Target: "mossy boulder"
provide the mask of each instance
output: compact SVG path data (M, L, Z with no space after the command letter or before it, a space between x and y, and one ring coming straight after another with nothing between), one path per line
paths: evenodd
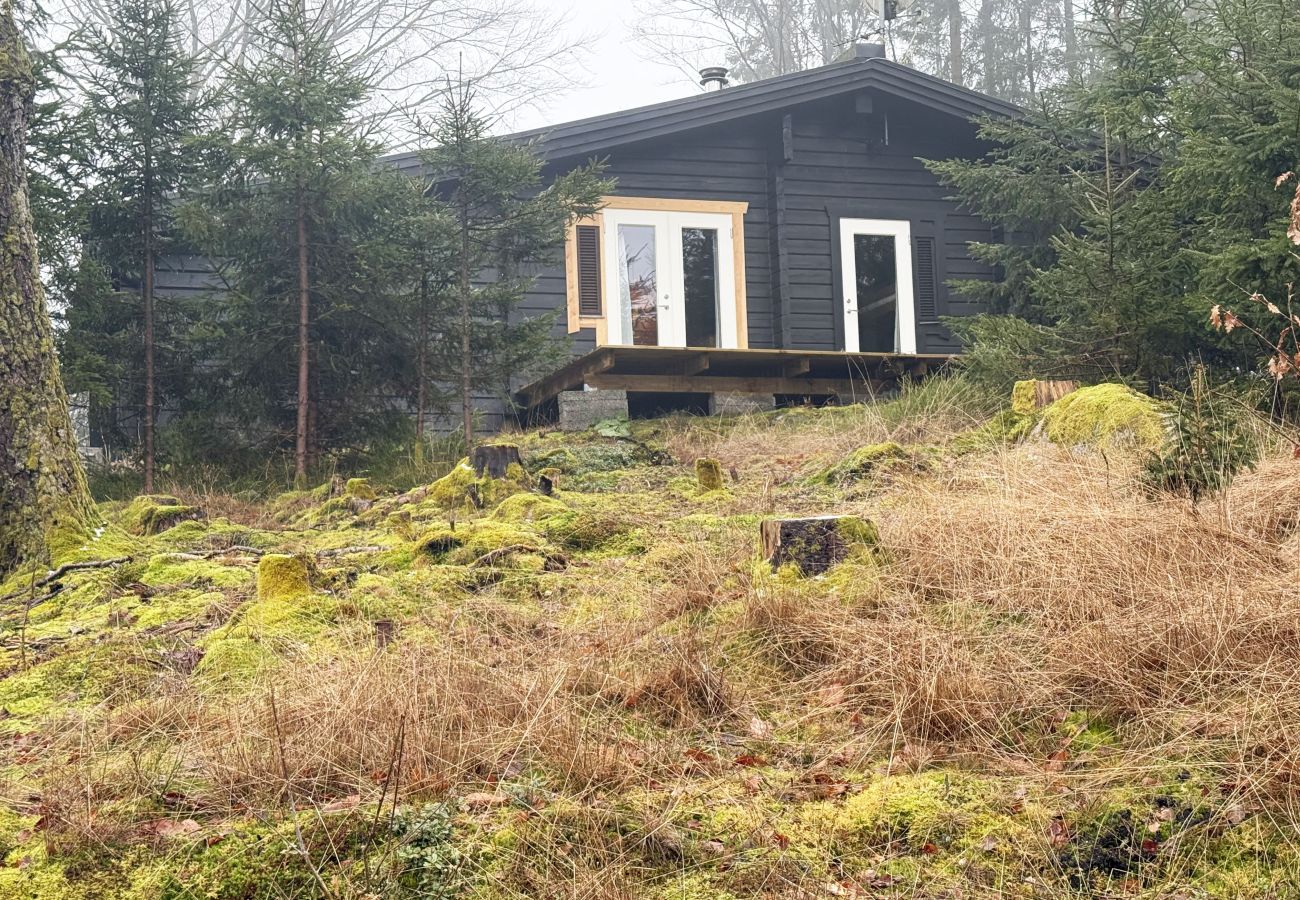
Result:
M122 512L119 518L119 524L129 533L139 536L152 536L165 531L183 522L206 519L206 514L201 508L183 503L176 497L165 495L140 495L133 499Z
M467 506L483 508L494 506L508 496L528 489L531 480L521 464L513 463L506 468L505 477L495 479L489 475L478 476L466 456L450 472L430 485L426 497L428 501L445 510L453 510Z
M456 565L468 565L494 551L515 547L520 554L546 553L546 541L539 533L508 522L483 520L451 526L439 526L423 533L414 543L415 556L426 558L438 563Z
M267 554L260 559L257 570L257 598L259 602L291 602L310 596L312 589L312 578L315 567L313 561L302 555Z
M520 523L529 523L542 521L550 517L570 512L570 508L560 501L554 498L534 493L517 493L502 501L493 512L492 518L503 522Z
M828 484L838 484L844 482L866 480L890 473L927 471L931 465L930 456L922 449L905 447L893 440L864 446L852 452L836 463L818 473L815 480Z
M345 496L361 501L372 502L377 499L378 494L368 478L352 478L347 481L345 487Z
M1156 450L1164 444L1167 429L1165 407L1157 401L1122 384L1107 383L1079 389L1054 402L1043 411L1041 431L1052 442L1067 446L1090 446L1105 450L1121 449Z

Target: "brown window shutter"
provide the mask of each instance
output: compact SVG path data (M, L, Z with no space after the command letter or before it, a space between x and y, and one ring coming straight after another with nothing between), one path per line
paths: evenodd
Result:
M602 314L600 247L600 227L592 225L577 225L576 230L577 272L579 315L597 317Z
M936 239L932 236L916 236L915 241L915 253L914 264L916 276L916 314L918 322L937 322L937 285L935 253L936 249Z

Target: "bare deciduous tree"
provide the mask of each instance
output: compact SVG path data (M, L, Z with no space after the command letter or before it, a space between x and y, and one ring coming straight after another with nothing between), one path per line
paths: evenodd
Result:
M500 114L572 81L562 73L581 40L562 24L564 19L536 0L483 0L470 4L451 0L308 0L305 7L309 25L337 46L377 89L370 114L400 130L411 110L425 105L447 86L447 72L461 73ZM204 75L210 79L255 51L255 26L267 16L267 0L178 0L176 5L186 29L190 52L204 60ZM70 29L87 23L111 30L113 0L56 0L52 18Z

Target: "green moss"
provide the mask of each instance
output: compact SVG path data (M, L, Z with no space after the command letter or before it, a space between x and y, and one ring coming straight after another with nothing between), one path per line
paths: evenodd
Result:
M238 564L225 564L212 560L197 560L180 558L175 554L159 554L150 558L139 580L146 586L192 588L205 587L238 588L248 587L252 572Z
M293 602L311 594L314 563L304 556L277 554L267 554L260 558L257 569L257 598L259 602Z
M183 522L204 518L205 513L199 508L181 503L177 498L163 495L142 495L133 499L121 513L118 520L121 527L132 534L145 536L158 534Z
M1010 801L998 793L997 785L960 772L946 771L882 777L848 800L835 816L835 827L840 839L851 847L868 849L902 845L913 851L974 851L990 838L1009 849L1027 846L1037 839L1031 828L1034 818L1028 814L1018 819L1012 814Z
M1011 411L1021 416L1034 417L1037 413L1037 380L1020 380L1014 384L1011 394Z
M517 464L510 464L504 478L494 479L488 476L478 478L470 464L468 458L464 458L447 474L430 485L427 494L427 500L441 509L450 510L476 506L470 499L472 494L477 496L479 505L483 507L494 506L505 498L528 488L530 480L525 470Z
M347 481L345 487L345 493L349 497L364 501L373 501L377 499L377 492L372 486L369 479L365 478L352 478Z
M1044 433L1052 442L1068 446L1087 445L1107 450L1125 448L1156 451L1165 442L1166 428L1162 404L1121 384L1108 383L1080 389L1052 403L1043 412Z
M953 439L950 446L957 453L979 452L1018 443L1029 437L1038 421L1037 416L1019 413L1011 407L1000 412L979 427L959 435Z
M906 448L896 442L889 441L860 447L841 460L817 474L813 480L828 484L836 484L848 481L869 479L886 473L906 471L924 471L930 467L929 456L922 450Z
M695 467L697 481L702 491L712 491L721 490L724 486L723 476L721 464L718 460L710 458L701 458L696 460Z
M257 638L244 636L217 636L204 643L204 655L195 669L195 674L209 681L243 683L268 671L277 663L277 658L270 648Z
M487 520L460 524L455 527L441 526L429 530L415 541L416 555L440 563L466 566L491 551L512 547L521 547L520 553L544 553L546 542L539 534L510 523ZM509 560L505 559L500 564L508 564Z
M492 514L492 518L503 522L520 523L529 523L545 520L552 516L568 513L571 509L562 502L554 498L534 493L518 493L503 500Z

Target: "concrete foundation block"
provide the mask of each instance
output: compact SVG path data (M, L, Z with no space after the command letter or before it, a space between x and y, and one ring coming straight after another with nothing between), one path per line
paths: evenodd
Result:
M561 392L558 396L559 416L559 426L562 431L579 431L584 430L601 421L616 418L627 418L629 413L626 390L582 390Z
M710 396L709 409L711 415L738 415L768 411L775 408L775 397L771 394L764 394L740 392L715 392Z

